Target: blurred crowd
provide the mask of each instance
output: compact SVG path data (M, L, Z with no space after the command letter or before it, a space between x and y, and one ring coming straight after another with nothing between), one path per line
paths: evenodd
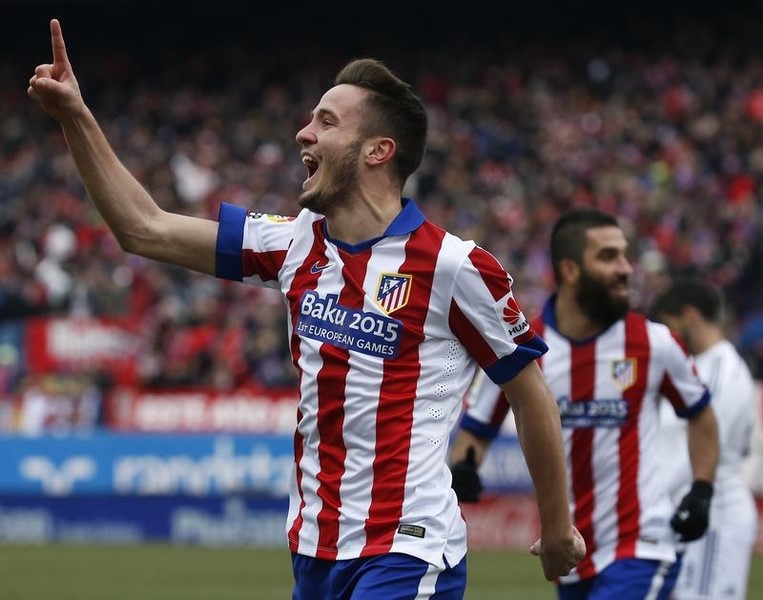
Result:
M513 275L523 310L533 317L553 286L547 250L551 224L562 211L574 205L594 205L617 214L631 238L636 308L647 310L653 296L678 274L697 273L725 289L729 305L729 330L759 379L763 376L763 58L743 37L721 39L709 30L691 29L661 40L658 46L518 39L464 40L449 36L439 46L409 44L374 53L414 86L428 104L431 126L427 157L406 191L436 223L493 251ZM146 342L137 367L142 384L153 387L203 386L226 390L255 381L272 388L296 384L285 334L285 311L276 292L221 281L124 254L87 200L59 130L26 95L26 82L37 61L21 65L18 56L0 56L0 322L36 315L129 316ZM263 49L241 39L194 47L69 52L84 95L118 154L164 209L215 218L221 201L235 202L261 212L292 215L297 209L296 196L306 175L294 137L341 64L367 48L330 46L309 52L295 44Z

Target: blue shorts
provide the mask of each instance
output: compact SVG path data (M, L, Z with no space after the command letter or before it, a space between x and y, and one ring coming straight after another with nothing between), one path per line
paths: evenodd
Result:
M675 586L678 573L678 563L665 562L641 559L623 559L613 563L594 577L573 584L557 585L558 600L668 600Z
M295 583L292 600L458 600L463 600L466 586L466 558L453 567L439 568L413 556L396 553L391 553L371 557L336 561L319 559L292 553L292 561Z

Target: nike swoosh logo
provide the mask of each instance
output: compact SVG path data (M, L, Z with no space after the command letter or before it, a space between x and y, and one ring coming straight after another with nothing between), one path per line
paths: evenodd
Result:
M316 261L312 266L310 270L311 274L317 274L321 272L326 269L329 265L329 263L327 262L321 266L320 261Z

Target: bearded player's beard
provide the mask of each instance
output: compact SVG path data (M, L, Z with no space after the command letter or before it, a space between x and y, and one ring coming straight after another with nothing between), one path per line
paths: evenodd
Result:
M630 301L628 297L613 297L609 290L609 285L602 281L593 277L582 271L577 292L576 299L583 313L592 321L607 327L625 316L630 308ZM617 282L627 284L627 277L620 277Z
M346 205L357 191L358 181L357 161L361 147L361 141L355 141L338 161L332 172L322 173L321 184L312 190L304 192L298 197L300 206L318 214L327 215L340 206ZM325 163L320 168L332 170L331 164Z

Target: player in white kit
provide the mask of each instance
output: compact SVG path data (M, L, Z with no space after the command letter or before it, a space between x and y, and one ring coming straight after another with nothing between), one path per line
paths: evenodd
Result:
M718 451L716 423L707 388L698 377L692 360L666 327L630 310L628 278L633 270L627 257L627 240L615 217L594 209L574 209L562 215L552 230L550 255L558 288L531 324L549 346L548 352L538 359L560 409L570 483L570 512L587 545L587 554L574 571L558 580L557 590L560 600L667 600L675 582L676 545L673 528L685 540L701 537L706 527ZM462 473L468 447L473 447L477 465L508 414L511 398L485 377L475 383L452 450L452 462L459 464L453 474ZM661 473L662 463L659 442L660 405L666 403L689 424L693 483L677 511L670 499Z
M757 533L757 513L753 496L744 472L745 461L749 458L756 415L756 386L747 364L724 334L723 322L723 296L719 290L700 280L687 279L675 282L665 293L657 298L653 307L653 317L667 324L681 339L695 358L699 374L709 386L719 429L720 456L717 468L708 530L702 538L687 544L683 550L679 575L673 596L677 600L745 600L751 557ZM686 424L666 407L661 412L661 439L663 446L663 471L666 475L672 498L677 505L691 484L691 471L686 441Z
M447 460L449 436L459 416L463 394L478 366L514 397L524 452L535 486L543 530L533 549L548 580L569 572L584 555L584 543L566 511L567 478L557 408L535 361L548 348L533 332L513 297L512 279L491 253L428 222L412 199L400 197L407 178L419 167L426 147L427 111L421 100L379 60L357 59L344 66L295 136L307 174L298 200L302 210L293 217L257 213L244 207L223 204L217 221L174 214L162 210L118 159L82 97L66 52L59 22L51 20L53 63L37 66L27 93L59 122L89 196L125 251L220 277L280 289L285 300L292 357L299 374L300 399L296 409L295 454L287 528L295 581L292 600L461 600L466 587L466 526L453 490Z

